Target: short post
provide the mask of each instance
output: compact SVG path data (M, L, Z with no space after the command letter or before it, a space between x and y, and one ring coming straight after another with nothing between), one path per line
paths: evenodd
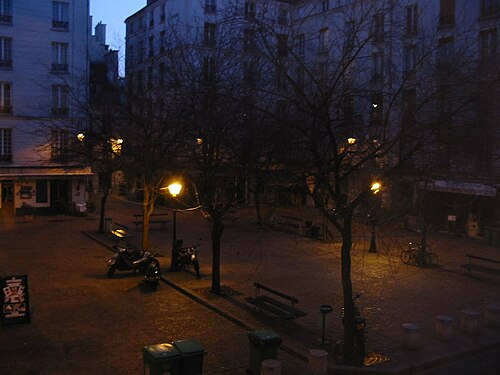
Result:
M328 354L325 350L313 349L309 351L308 359L308 363L307 374L310 375L327 375L327 364Z
M402 325L403 333L403 337L402 346L407 349L417 349L421 347L421 337L420 326L415 323L404 323Z
M324 304L325 305L321 305L319 311L320 311L321 329L321 343L323 346L326 342L326 337L327 319L327 315L331 313L333 310L332 306Z
M479 330L479 312L478 312L474 310L463 310L462 312L460 324L460 330L465 333L468 334L474 334L478 332Z
M496 303L498 304L492 304L486 305L485 312L485 324L490 327L500 327L500 304Z
M273 359L266 359L261 362L261 375L281 375L281 362L277 360Z
M436 324L435 328L437 337L441 340L446 341L451 341L454 337L454 324L455 320L451 317L442 315L436 317Z

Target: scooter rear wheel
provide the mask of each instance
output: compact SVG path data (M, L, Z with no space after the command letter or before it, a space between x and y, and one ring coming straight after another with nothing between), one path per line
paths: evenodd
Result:
M107 276L108 278L112 278L114 274L115 270L116 269L114 265L112 266L110 266L107 271Z
M409 264L411 260L411 255L409 251L407 250L403 250L400 255L401 259L404 264Z

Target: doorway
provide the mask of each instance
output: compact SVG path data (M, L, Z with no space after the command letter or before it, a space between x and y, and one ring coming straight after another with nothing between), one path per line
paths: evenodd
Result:
M0 213L3 215L9 216L14 214L14 185L13 181L1 181L0 184L1 188L0 193Z
M69 214L71 211L71 199L70 195L71 189L71 180L50 180L50 194L51 210L53 214Z

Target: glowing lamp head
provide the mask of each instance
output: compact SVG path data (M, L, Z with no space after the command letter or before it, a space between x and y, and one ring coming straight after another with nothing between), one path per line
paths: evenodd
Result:
M182 185L179 183L175 182L171 184L167 186L167 188L170 194L174 197L175 197L180 194L180 193L182 189Z
M371 186L371 190L373 194L377 194L380 190L382 186L379 182L373 182Z
M85 140L85 135L83 133L79 133L77 136L77 139L81 142L83 142L84 138Z

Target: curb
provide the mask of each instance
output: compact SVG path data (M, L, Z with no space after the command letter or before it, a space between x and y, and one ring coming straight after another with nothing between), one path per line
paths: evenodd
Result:
M348 375L363 374L375 374L379 375L400 374L412 374L416 372L428 370L451 362L461 358L470 357L483 352L496 349L500 349L500 342L496 342L482 347L476 348L426 362L414 365L406 365L396 366L391 369L381 369L366 367L357 367L337 365L328 365L328 374L344 374ZM238 318L228 312L200 297L161 276L161 280L166 284L181 293L207 308L248 331L256 329L253 325ZM292 345L285 343L285 338L279 348L300 360L308 362L308 355L302 350L296 348ZM92 240L111 251L113 251L112 247L104 241L87 231L81 231L82 234Z

